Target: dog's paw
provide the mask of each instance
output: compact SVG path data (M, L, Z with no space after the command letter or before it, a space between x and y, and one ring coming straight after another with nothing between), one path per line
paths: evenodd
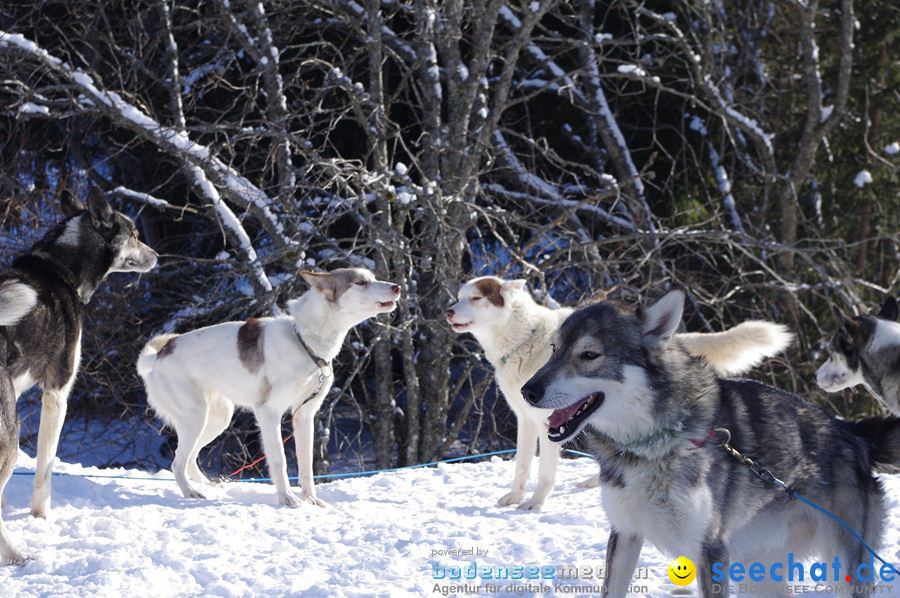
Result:
M520 503L517 508L524 511L540 511L543 504L543 500L539 500L532 498L527 500Z
M304 495L302 498L307 502L318 507L327 508L327 503L321 499L315 496Z
M183 494L185 498L194 499L206 499L207 497L201 492L192 486L183 490Z
M36 485L32 494L30 505L32 517L41 518L46 519L51 509L51 494L49 484ZM49 471L47 475L49 476Z
M46 519L49 512L49 503L45 503L36 505L34 503L31 507L31 515L36 518Z
M598 473L576 484L577 487L583 489L589 489L596 488L600 486L600 477Z
M26 563L28 559L18 551L11 549L6 551L0 559L0 565L7 566L22 566Z
M521 502L524 495L524 493L520 491L513 491L500 498L497 502L497 506L507 506Z
M304 500L302 499L292 492L286 492L288 493L278 495L278 501L279 505L284 506L291 508L299 508L304 504Z

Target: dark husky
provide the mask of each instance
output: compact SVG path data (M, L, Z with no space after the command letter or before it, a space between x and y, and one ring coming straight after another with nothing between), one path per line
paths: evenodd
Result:
M718 562L728 572L730 559L747 563L761 562L769 574L771 563L788 563L788 552L798 561L813 555L840 558L844 574L870 559L854 538L823 515L764 482L722 448L722 427L730 431L732 446L750 456L804 496L828 508L861 533L870 545L878 547L885 513L883 488L871 472L879 467L900 464L900 418L876 418L859 422L840 421L794 395L754 381L720 379L703 360L690 356L672 337L681 319L684 294L675 290L644 311L604 301L578 310L564 322L556 336L556 352L523 388L523 396L537 408L554 409L553 420L562 422L549 436L561 443L583 430L601 468L602 501L612 527L607 547L607 596L623 596L632 575L645 539L672 556L684 555L695 561L703 597L727 595L728 579L714 588L712 566Z
M818 386L827 392L834 392L861 384L867 388L885 408L896 415L900 415L900 325L897 321L899 309L897 301L889 296L878 313L851 318L835 308L835 314L840 325L831 342L829 359L817 370L816 379Z
M15 403L19 394L37 384L43 388L42 408L37 451L37 464L31 508L33 516L45 517L50 507L51 471L66 410L66 400L79 367L82 329L85 305L109 272L146 272L156 265L158 255L139 240L136 227L128 217L113 210L99 189L91 189L88 209L67 194L63 196L62 207L67 218L53 229L26 254L15 259L9 269L0 275L0 496L16 462L18 443L18 422ZM0 564L22 563L23 557L12 545L0 518Z

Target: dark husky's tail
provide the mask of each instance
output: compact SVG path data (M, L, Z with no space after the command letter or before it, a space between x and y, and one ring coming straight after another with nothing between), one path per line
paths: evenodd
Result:
M871 457L875 470L887 472L900 472L900 417L874 417L854 422L848 422L853 433L867 442L871 451Z

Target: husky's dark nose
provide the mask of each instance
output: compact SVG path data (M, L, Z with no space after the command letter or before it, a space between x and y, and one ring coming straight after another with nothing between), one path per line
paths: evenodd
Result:
M395 284L392 284L391 287L392 292L393 292L398 295L399 295L401 290L399 285Z
M448 309L446 313L447 318L451 318L455 315L455 311L452 309Z
M544 389L542 384L536 383L534 379L532 379L523 386L521 390L524 400L535 407L542 399L544 394Z

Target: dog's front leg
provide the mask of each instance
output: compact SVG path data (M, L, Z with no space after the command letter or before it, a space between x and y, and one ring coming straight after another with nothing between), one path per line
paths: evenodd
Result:
M548 437L548 431L546 426L541 426L539 440L539 474L537 487L532 497L519 505L519 509L526 510L540 510L546 498L552 490L555 482L555 477L561 450L561 445L550 441Z
M526 417L517 414L517 443L515 459L515 474L511 491L499 499L498 506L504 506L519 503L523 498L532 460L535 452L537 441L537 426Z
M67 398L74 382L74 374L67 384L60 389L50 390L45 388L41 400L42 404L37 447L37 459L33 493L31 504L31 514L36 517L45 518L50 510L51 500L51 486L52 470L55 460L59 440L67 409Z
M717 537L705 541L701 549L701 558L696 568L697 576L701 590L700 594L702 598L725 598L728 594L727 583L714 583L711 576L713 564L721 563L724 571L728 570L730 563L726 547L723 541Z
M635 534L621 534L613 528L608 539L605 578L603 586L603 598L624 598L636 567L643 543L643 537Z
M2 497L6 484L11 476L16 463L18 449L19 429L16 411L16 397L12 381L8 373L4 370L0 370L0 497ZM0 565L12 564L20 565L25 563L25 558L14 546L6 530L0 512Z
M290 489L287 473L285 453L281 436L281 419L283 415L279 412L275 412L263 405L254 411L258 422L269 472L275 486L279 504L291 507L298 507L303 503Z
M301 499L321 507L325 507L327 503L316 497L313 475L313 454L314 420L317 409L313 408L309 405L305 405L296 411L293 418L293 425L299 478L301 487Z

